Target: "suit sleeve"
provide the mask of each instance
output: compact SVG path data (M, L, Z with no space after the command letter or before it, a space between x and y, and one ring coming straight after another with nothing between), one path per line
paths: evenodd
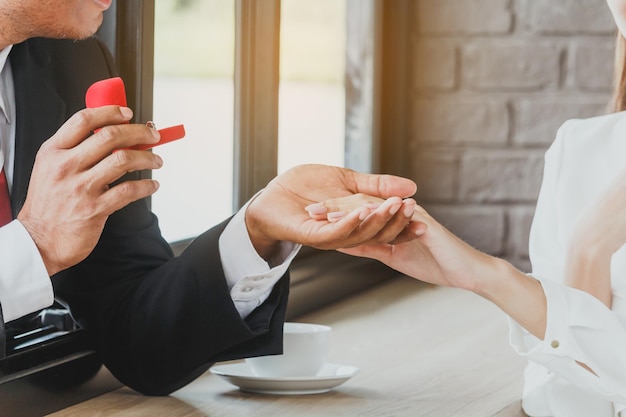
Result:
M198 236L180 256L174 257L168 243L162 238L157 219L149 209L147 201L143 200L131 204L109 217L97 247L83 262L52 277L55 294L69 303L73 313L88 330L104 363L121 382L140 392L155 395L168 394L193 380L217 361L282 352L282 332L289 287L288 272L284 273L273 288L266 301L243 319L235 307L222 269L218 240L228 220ZM62 84L67 85L67 92L62 92L70 113L84 106L84 93L90 83L114 74L110 57L101 42L90 41L76 45L56 42L53 68ZM77 66L76 48L81 48L83 65ZM91 62L107 62L92 71L88 70ZM137 174L130 174L122 180L137 180ZM87 72L97 72L97 76L86 77Z
M267 300L243 320L235 307L226 282L220 261L218 239L227 221L209 230L194 240L181 256L174 258L168 244L162 239L155 216L149 212L145 201L139 201L110 216L101 239L93 253L84 262L52 278L56 293L70 303L75 314L91 332L105 364L120 381L141 392L148 394L166 394L186 384L205 371L213 362L256 355L282 352L282 325L284 321L289 284L287 273L280 279Z

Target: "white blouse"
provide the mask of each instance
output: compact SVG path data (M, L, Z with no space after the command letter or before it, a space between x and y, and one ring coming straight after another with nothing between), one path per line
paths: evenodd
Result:
M555 141L545 155L544 177L530 234L530 255L532 266L532 276L541 282L547 299L547 327L544 341L534 337L510 319L510 341L517 353L528 358L522 404L528 416L581 417L626 417L626 245L615 253L611 262L612 310L588 293L564 286L566 248L578 217L587 205L598 199L600 195L626 167L626 112L582 120L570 120L560 128ZM587 364L597 376L578 365L576 361Z

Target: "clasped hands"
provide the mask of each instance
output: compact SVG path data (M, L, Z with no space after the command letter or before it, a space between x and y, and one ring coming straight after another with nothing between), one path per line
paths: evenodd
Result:
M332 249L349 248L365 244L398 243L416 238L416 224L410 221L415 212L416 202L410 198L416 191L416 184L412 181L404 178L388 175L363 174L347 169L322 165L311 164L298 166L273 179L264 190L250 204L246 213L246 222L252 242L258 253L265 259L269 259L278 241L290 241L321 249ZM319 217L312 217L303 209L322 201L330 201L348 198L354 194L371 195L379 204L360 207L356 208L335 221L319 221Z

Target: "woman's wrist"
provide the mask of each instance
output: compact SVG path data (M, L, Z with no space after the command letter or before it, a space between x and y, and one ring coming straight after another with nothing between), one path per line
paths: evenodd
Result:
M482 268L475 274L475 278L473 282L473 286L470 290L478 295L491 301L498 296L506 282L505 276L511 272L509 270L510 264L502 259L496 257L486 256L486 260L482 264Z

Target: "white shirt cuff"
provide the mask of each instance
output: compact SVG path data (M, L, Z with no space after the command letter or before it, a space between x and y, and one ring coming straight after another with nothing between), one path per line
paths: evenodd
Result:
M275 266L271 267L255 250L250 239L245 222L245 212L253 197L250 201L235 214L221 235L219 241L220 255L230 293L236 307L242 318L247 317L251 312L268 298L275 284L286 272L290 264L302 246L291 242L280 242L277 255L272 261Z
M15 220L0 229L0 301L2 305L2 312L5 322L13 320L51 305L54 300L53 290L51 281L39 252L30 235L19 221Z
M626 346L626 332L611 310L590 294L547 279L539 279L547 299L547 324L544 341L531 335L517 323L510 318L510 342L518 354L546 368L547 374L540 378L526 379L525 391L542 386L557 380L551 376L559 377L584 391L591 392L615 403L615 407L623 407L626 402L624 376L626 364L622 346ZM596 374L590 373L576 362L587 364Z

